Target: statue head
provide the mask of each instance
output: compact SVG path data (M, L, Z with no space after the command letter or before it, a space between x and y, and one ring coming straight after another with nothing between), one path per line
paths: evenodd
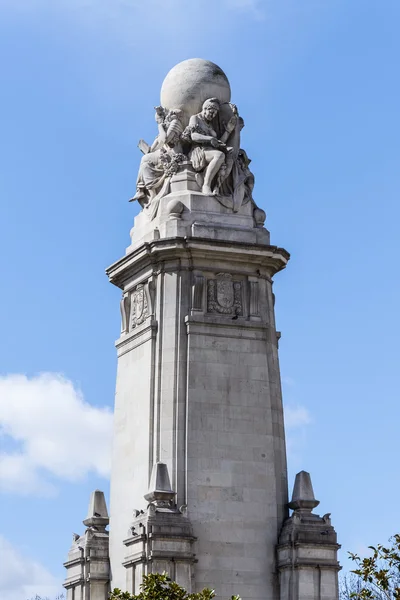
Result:
M246 169L247 167L248 169L250 162L251 164L251 160L248 156L245 150L241 148L238 153L238 161L241 167Z
M211 98L206 100L203 104L202 109L202 113L206 120L208 121L212 121L217 115L220 109L220 101L216 98Z
M168 111L165 118L166 122L168 123L174 120L179 119L179 121L182 117L183 112L179 109L172 109Z

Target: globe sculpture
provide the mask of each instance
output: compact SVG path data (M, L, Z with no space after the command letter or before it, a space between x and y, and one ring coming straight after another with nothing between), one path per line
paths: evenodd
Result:
M229 82L225 74L220 67L210 61L196 58L186 60L178 64L169 71L163 82L161 89L160 101L162 106L167 109L181 109L184 115L183 120L184 126L188 123L190 116L200 112L203 104L205 100L215 97L223 104L230 102L231 96L231 91Z

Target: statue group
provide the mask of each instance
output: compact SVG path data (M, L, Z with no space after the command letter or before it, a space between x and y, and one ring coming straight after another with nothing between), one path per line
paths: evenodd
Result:
M203 104L201 112L190 117L189 122L185 128L183 112L179 109L166 110L162 107L156 107L155 119L158 126L158 134L151 146L140 139L139 146L144 155L141 160L137 182L136 194L131 200L137 200L150 217L154 219L160 199L169 193L171 177L186 165L194 170L199 188L204 195L215 197L220 203L234 212L238 212L243 205L251 202L255 205L252 196L255 178L249 168L250 160L245 151L240 146L240 133L244 126L244 120L239 116L237 106L228 102L222 103L216 98L209 98Z

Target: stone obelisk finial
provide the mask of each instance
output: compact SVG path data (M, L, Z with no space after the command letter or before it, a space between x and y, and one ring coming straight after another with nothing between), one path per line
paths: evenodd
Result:
M319 501L315 499L311 478L309 473L305 471L301 471L296 476L292 495L292 499L288 506L292 509L296 511L310 512L319 505Z
M167 464L160 462L156 462L153 467L148 493L144 497L148 502L153 504L156 506L170 506L176 494L171 487Z
M88 527L93 526L103 529L109 524L109 518L105 499L104 492L96 490L91 493L88 510L88 514L86 518L82 523Z

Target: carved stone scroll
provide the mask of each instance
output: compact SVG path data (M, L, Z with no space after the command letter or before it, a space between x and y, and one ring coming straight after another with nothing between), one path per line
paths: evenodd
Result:
M153 316L155 311L155 302L156 286L155 281L153 277L151 277L148 281L146 287L145 285L146 296L147 294L148 308L148 315L149 315Z
M204 281L204 277L200 275L193 275L192 298L192 310L203 310L203 299Z
M242 283L238 281L233 281L232 274L220 273L213 279L208 280L207 295L207 312L238 316L243 315L242 292Z
M249 301L250 316L259 316L259 286L258 281L249 281L250 303Z
M121 334L125 334L128 332L129 328L129 305L130 303L128 294L124 294L122 298L120 303L121 319Z

